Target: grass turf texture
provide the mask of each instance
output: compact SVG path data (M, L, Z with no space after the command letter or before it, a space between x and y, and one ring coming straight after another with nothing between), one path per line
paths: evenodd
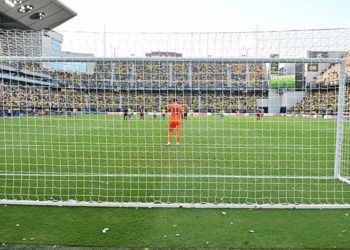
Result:
M350 210L229 210L207 209L143 209L89 208L10 206L0 206L0 243L13 244L29 244L23 249L36 249L35 244L70 246L101 246L164 248L227 248L231 247L242 248L350 248L350 216L346 216ZM101 230L106 227L110 228L107 234L102 234Z
M277 118L265 117L264 122L256 122L254 117L227 117L223 120L216 116L192 117L183 126L181 147L166 147L167 121L155 120L150 116L143 122L135 117L130 121L123 121L120 116L86 115L73 117L40 117L0 118L0 199L37 200L63 200L125 202L148 202L225 203L234 203L238 204L257 203L261 204L288 203L320 204L329 203L350 203L350 186L333 179L320 179L333 176L335 143L336 122L331 120L291 118ZM349 173L349 161L343 161L343 171ZM349 138L349 124L346 122L344 138ZM276 178L254 178L250 176L272 176ZM293 177L307 177L302 179Z

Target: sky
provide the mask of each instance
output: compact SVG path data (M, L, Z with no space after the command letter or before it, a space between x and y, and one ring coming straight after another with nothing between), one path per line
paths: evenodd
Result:
M103 31L106 24L107 32L218 32L268 30L312 29L319 28L339 28L350 27L350 19L348 13L350 6L350 0L238 0L177 0L173 1L165 0L100 0L96 1L88 0L60 0L65 4L77 12L78 16L57 28L58 31Z

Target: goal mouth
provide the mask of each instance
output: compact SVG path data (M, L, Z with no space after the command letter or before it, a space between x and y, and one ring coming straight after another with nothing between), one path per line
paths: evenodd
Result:
M348 81L350 56L350 29L231 33L186 33L126 34L64 33L64 40L55 32L32 32L10 31L0 37L0 204L74 206L189 208L302 208L350 208L350 122L350 86Z

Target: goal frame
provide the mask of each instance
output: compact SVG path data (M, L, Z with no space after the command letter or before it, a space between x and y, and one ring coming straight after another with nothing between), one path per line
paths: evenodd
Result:
M335 156L335 164L334 168L335 172L334 174L336 179L337 179L348 184L350 184L350 180L342 176L341 175L341 163L343 146L344 124L344 117L345 93L345 87L346 89L345 83L346 79L345 72L346 62L342 61L340 64L339 86L338 101L337 125L336 147Z
M232 208L259 209L350 209L350 204L268 204L235 204L197 203L164 203L116 202L100 202L60 201L11 200L0 200L0 205L23 205L46 206L57 206L86 207L125 207L148 208L217 208L221 209ZM185 61L192 62L207 62L248 63L321 63L340 64L338 107L337 118L336 120L337 124L335 156L334 173L334 179L335 179L350 185L350 180L341 176L341 164L343 148L344 122L344 114L346 79L345 73L346 63L345 59L339 58L157 58L156 61L177 62ZM120 57L22 57L0 56L0 62L94 62L98 61L115 62L123 61L138 62L143 62L154 61L156 58Z

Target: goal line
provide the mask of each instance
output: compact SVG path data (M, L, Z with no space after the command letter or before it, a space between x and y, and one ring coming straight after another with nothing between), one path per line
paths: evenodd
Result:
M98 174L92 173L92 174L58 173L0 173L0 176L4 177L8 176L17 177L117 177L134 178L132 177L140 178L138 177L145 178L216 178L239 179L311 179L328 180L335 179L334 176L294 176L262 175L208 175L194 174L196 175L190 174Z
M73 200L67 201L44 201L22 200L0 200L0 205L9 205L44 206L56 206L61 207L65 206L70 207L103 207L126 208L191 208L204 209L202 208L225 209L350 209L350 204L260 204L239 204L217 203L166 203L150 202L148 203L138 202L78 202Z

